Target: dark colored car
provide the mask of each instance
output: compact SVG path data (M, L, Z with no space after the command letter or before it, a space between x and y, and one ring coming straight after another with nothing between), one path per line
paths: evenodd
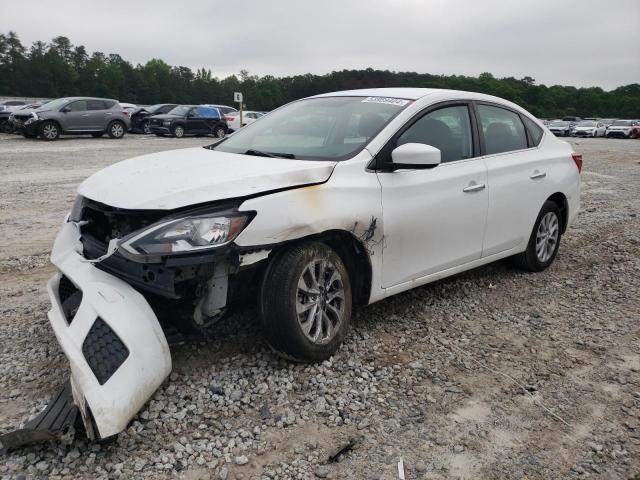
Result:
M189 134L201 136L211 134L217 138L223 138L229 130L225 119L217 108L204 106L185 105L181 105L176 107L168 113L163 115L155 115L149 118L149 127L151 132L159 136L170 135L179 138Z
M14 133L14 117L17 112L23 113L30 112L39 108L46 102L39 102L17 107L15 107L13 111L5 110L0 112L0 133Z
M117 100L88 97L68 97L52 100L34 111L14 112L14 127L27 138L34 138L38 136L44 140L50 141L55 140L62 134L90 134L94 137L101 137L106 133L112 138L122 138L130 125L130 119L124 115L122 108Z
M147 134L151 133L149 126L149 118L154 115L166 114L179 105L177 104L157 104L152 106L142 107L130 112L131 126L131 133L143 133Z

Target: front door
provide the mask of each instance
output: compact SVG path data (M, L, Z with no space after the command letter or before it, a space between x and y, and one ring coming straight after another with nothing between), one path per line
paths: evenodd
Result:
M78 131L91 130L91 124L92 124L87 107L87 100L77 100L72 102L65 107L65 111L61 116L61 121L64 131Z
M482 159L473 158L478 148L472 132L472 121L468 104L463 103L432 108L393 138L391 148L407 143L424 143L440 149L442 163L435 168L423 170L398 170L391 172L378 172L382 190L382 200L384 220L383 288L392 287L479 259L481 255L488 201L487 169Z

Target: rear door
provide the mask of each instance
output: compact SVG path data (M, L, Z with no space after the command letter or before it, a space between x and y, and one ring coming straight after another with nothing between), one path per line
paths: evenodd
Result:
M383 277L383 287L388 288L480 259L488 204L487 183L487 172L483 160L475 157L479 150L474 118L467 102L449 102L428 109L402 129L381 152L382 156L389 155L391 150L405 143L422 143L436 147L441 151L441 164L432 169L400 170L389 172L377 172L381 184L384 224Z
M93 130L105 131L109 122L114 116L114 112L109 110L116 102L109 102L99 99L88 99L87 104L90 122L90 128Z
M204 132L205 126L205 121L202 115L201 107L194 107L189 110L186 116L186 127L185 129L186 133L199 134Z
M488 173L489 193L489 207L483 253L483 257L495 254L517 247L528 240L533 224L544 201L547 197L547 184L554 160L537 147L541 140L544 131L536 124L520 113L502 106L477 101L475 105L481 136L481 144ZM525 121L530 133L525 126Z

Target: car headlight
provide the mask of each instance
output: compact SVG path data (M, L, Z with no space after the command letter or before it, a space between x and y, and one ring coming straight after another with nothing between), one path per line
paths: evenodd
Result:
M215 248L228 244L235 239L248 223L253 216L253 212L223 213L214 213L171 220L157 224L146 229L123 242L120 246L128 252L135 255L159 255L188 253Z
M165 120L164 122L163 120L163 125L166 126L170 126L171 124L171 120Z

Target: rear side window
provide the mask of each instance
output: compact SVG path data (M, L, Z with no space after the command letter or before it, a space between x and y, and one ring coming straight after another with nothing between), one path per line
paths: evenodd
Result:
M229 113L237 111L230 107L226 107L222 106L223 107L218 107L220 111L224 114L228 114Z
M532 144L531 146L538 146L542 138L543 134L543 129L529 118L523 115L524 123L526 128L529 134Z
M420 143L430 145L437 148L441 151L441 162L447 162L471 158L473 153L470 116L468 107L461 105L441 108L424 115L399 136L397 142L398 146L408 143Z
M481 126L484 136L486 154L493 154L524 149L528 147L525 128L518 114L509 110L503 108L486 105L478 105L477 108Z
M198 107L197 109L193 109L196 111L198 116L206 118L220 118L220 116L217 109L209 107Z
M167 113L177 106L178 105L167 105L159 108L156 112L156 113L160 114L164 114Z
M105 109L105 104L106 103L101 100L87 100L87 109L90 110L101 110Z

